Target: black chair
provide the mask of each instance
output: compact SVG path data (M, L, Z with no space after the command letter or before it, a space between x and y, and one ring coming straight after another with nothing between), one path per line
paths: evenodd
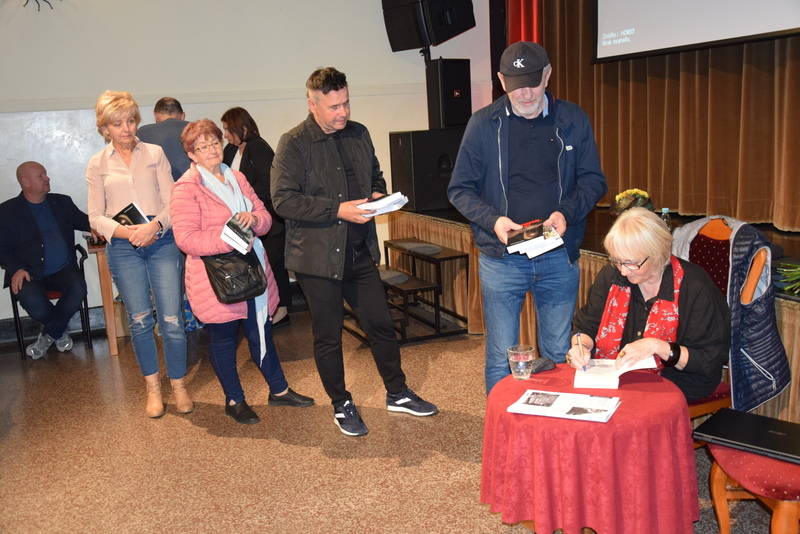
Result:
M19 348L23 361L25 358L25 349L23 333L20 315L16 296L9 286L9 293L11 298L11 302L16 334ZM79 311L81 322L83 338L88 347L92 347L91 329L89 319L88 296L85 294ZM88 256L86 249L78 243L75 246L76 251L79 255L79 267L85 280L84 263ZM62 294L57 291L48 291L47 295L50 300L54 300L60 298ZM0 264L1 269L8 270L5 265Z

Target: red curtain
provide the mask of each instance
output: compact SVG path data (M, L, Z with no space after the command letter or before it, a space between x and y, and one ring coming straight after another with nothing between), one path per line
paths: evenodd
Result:
M507 0L507 27L508 43L513 43L519 41L529 41L536 42L541 44L541 28L540 24L541 0Z
M554 69L548 86L555 96L579 104L591 118L610 192L599 204L608 206L618 192L633 187L648 190L657 207L666 206L684 215L726 215L753 223L768 222L783 230L800 231L800 152L797 140L800 136L800 36L635 59L593 64L596 0L507 0L508 41L534 40L546 48Z

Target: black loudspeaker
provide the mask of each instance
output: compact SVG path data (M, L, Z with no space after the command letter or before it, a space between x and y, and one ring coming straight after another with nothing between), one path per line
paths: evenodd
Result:
M428 103L428 112L429 126L430 130L457 127L466 125L472 113L470 63L470 59L444 59L440 58L426 62L426 80Z
M392 51L398 51L425 47L440 44L469 29L474 28L476 24L471 0L382 0L384 19L388 37Z
M464 127L458 128L418 131L390 132L390 143L392 192L400 191L410 199L403 209L418 212L450 209L451 206L447 198L447 189L464 132Z

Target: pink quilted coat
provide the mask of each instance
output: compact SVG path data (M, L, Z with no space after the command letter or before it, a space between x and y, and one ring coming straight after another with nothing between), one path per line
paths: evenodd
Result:
M222 323L247 318L247 303L223 304L218 301L209 282L201 256L229 252L234 249L220 238L222 228L231 215L229 208L203 185L201 175L193 162L190 168L174 185L170 200L170 216L177 246L187 255L185 265L185 279L186 293L193 312L204 323ZM233 171L243 194L253 202L253 213L258 217L258 224L253 229L257 235L266 234L272 224L272 220L263 203L257 196L243 174L238 171ZM271 316L277 308L279 299L277 286L270 266L265 257L264 268L268 283L268 307Z

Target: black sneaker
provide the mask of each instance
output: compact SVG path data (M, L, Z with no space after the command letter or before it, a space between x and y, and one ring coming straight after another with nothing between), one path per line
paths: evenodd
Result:
M269 393L268 398L268 405L272 406L308 407L314 405L314 399L295 392L290 388L285 394L278 396Z
M254 424L260 422L260 420L256 413L250 408L246 401L243 401L234 405L225 404L225 414L231 417L239 423L246 424Z
M352 401L348 400L342 406L334 408L334 419L341 432L349 436L362 436L368 434L368 429L360 416L356 407Z
M406 387L399 393L395 394L387 393L386 401L388 410L396 412L403 412L418 416L431 416L439 413L438 408L433 404L422 399L418 396L410 389Z

